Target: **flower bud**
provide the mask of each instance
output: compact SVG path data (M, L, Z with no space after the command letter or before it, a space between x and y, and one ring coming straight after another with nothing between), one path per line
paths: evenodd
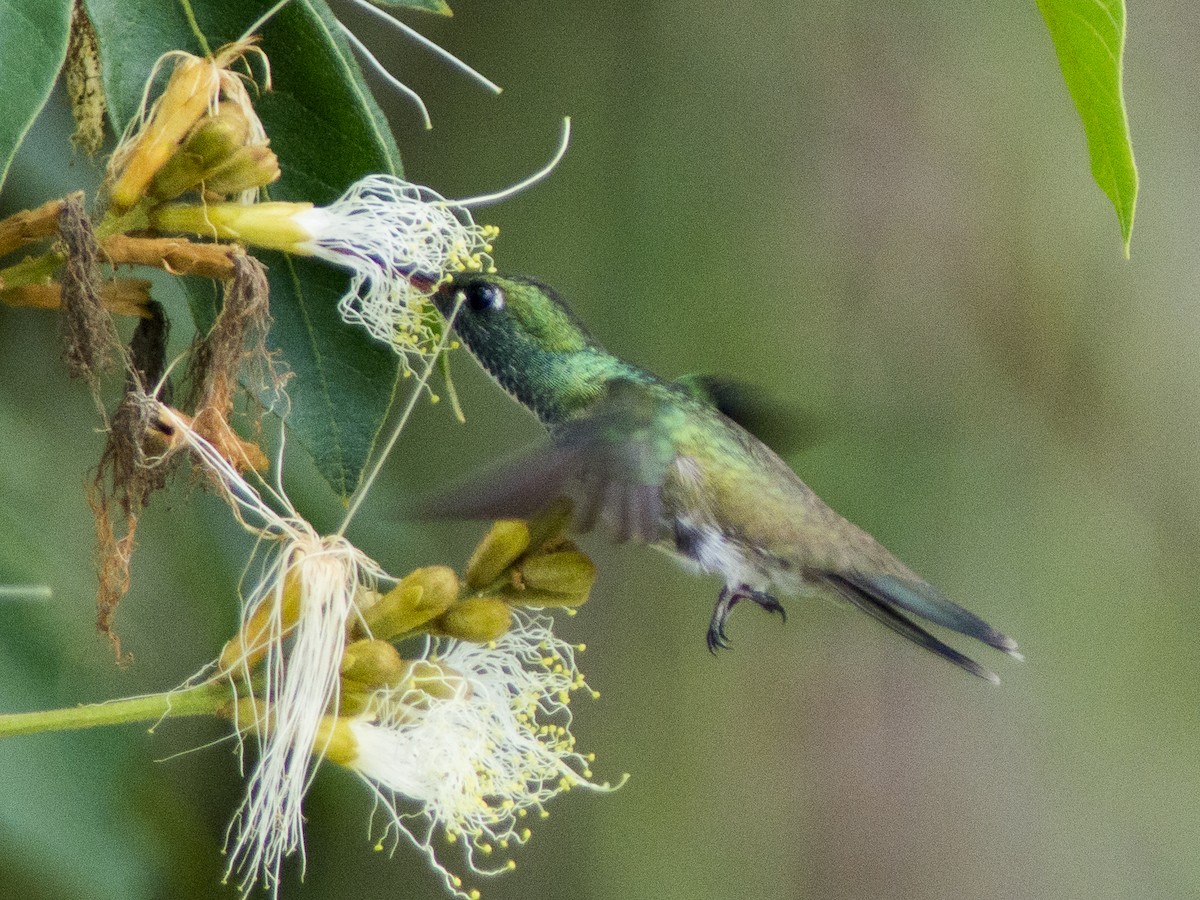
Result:
M519 570L523 583L531 589L570 594L588 594L595 580L597 567L584 553L573 547L562 551L532 556L521 563Z
M119 211L129 209L141 199L151 181L176 151L184 138L209 107L219 88L219 73L211 60L187 56L177 64L149 120L138 135L110 192L112 206Z
M461 674L441 663L428 660L415 660L407 664L407 671L397 689L402 692L419 691L433 698L442 700L453 699L469 692L469 688Z
M512 623L512 613L507 603L499 597L476 597L466 599L450 608L446 613L436 620L430 630L435 633L461 640L477 643L484 643L497 639L508 631Z
M390 591L361 613L363 621L374 637L390 639L411 633L447 611L458 597L459 587L457 575L447 566L433 566L415 570L403 579Z
M540 549L562 536L570 524L573 513L573 503L567 498L561 496L529 520L528 525L530 533L530 547L536 550Z
M376 639L366 639L353 642L345 648L340 669L343 678L356 682L367 688L396 684L409 673L410 667L391 643Z
M206 116L197 123L183 145L157 172L147 190L148 195L159 200L171 200L196 187L211 176L213 171L223 166L228 158L244 148L250 132L249 123L244 112L234 104L226 102L221 104L216 115Z
M170 200L195 187L203 181L207 166L203 159L183 148L178 152L157 172L147 190L147 195L156 200Z
M204 176L204 186L207 191L219 195L232 195L266 186L279 178L281 174L278 158L269 147L257 145L240 148Z
M476 548L471 557L466 570L467 586L473 590L481 590L491 585L513 565L530 546L530 525L523 520L502 520L495 523Z
M262 603L248 619L244 621L238 635L226 643L219 658L218 668L221 673L230 673L236 668L252 669L279 637L275 630L276 625L284 632L290 630L299 619L300 609L301 585L297 572L293 569L288 572L284 582L282 596L276 624L274 603Z
M343 766L358 758L359 751L358 742L350 725L351 720L344 716L324 716L319 724L314 747L318 750L323 750L325 759Z
M244 111L234 103L221 102L215 115L207 116L193 129L184 146L184 150L198 157L207 166L215 165L236 150L246 145L250 135L250 124Z

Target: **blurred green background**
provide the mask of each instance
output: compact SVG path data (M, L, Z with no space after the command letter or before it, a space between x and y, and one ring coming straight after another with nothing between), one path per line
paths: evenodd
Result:
M985 658L1005 679L999 689L971 679L834 603L794 601L788 623L740 609L730 625L734 648L714 660L703 647L716 584L685 575L659 554L585 538L602 571L595 597L561 632L590 646L581 663L602 699L577 701L575 733L603 778L632 777L615 795L568 794L556 801L511 875L481 884L485 898L1138 898L1200 896L1200 656L1196 648L1200 465L1197 213L1200 188L1200 13L1180 0L1137 4L1130 23L1126 87L1143 188L1130 261L1122 260L1116 217L1089 175L1084 139L1035 4L853 3L487 3L459 0L453 19L407 18L506 87L496 99L352 10L344 18L429 103L436 129L426 134L410 106L387 102L410 177L455 197L495 190L540 166L554 148L561 115L574 117L573 148L548 183L479 217L502 227L497 262L556 284L609 348L667 376L702 370L758 381L817 423L812 446L789 460L815 490L944 590L1021 641L1029 662ZM94 628L91 518L81 489L103 445L87 390L63 377L52 316L0 307L0 581L51 584L54 600L0 604L0 708L12 712L160 690L178 683L214 656L235 625L237 584L250 544L217 501L182 483L149 508L118 626L135 664L121 671ZM0 744L0 898L229 898L218 848L242 789L230 744L218 723L168 724L16 739ZM472 524L411 528L397 516L398 500L536 438L538 427L461 356L454 368L470 424L459 427L445 405L421 408L351 537L393 573L436 561L461 565L482 529ZM371 800L351 776L323 770L309 795L307 876L291 864L281 898L441 897L421 857L404 846L389 860L367 838ZM58 96L17 160L0 205L11 212L95 179L94 166L68 152L69 117ZM288 483L299 505L327 527L341 507L295 451ZM183 299L164 295L185 344Z

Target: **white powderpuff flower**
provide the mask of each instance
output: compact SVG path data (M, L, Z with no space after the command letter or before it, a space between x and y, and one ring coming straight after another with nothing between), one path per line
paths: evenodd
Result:
M162 204L149 213L152 224L160 230L189 232L320 259L351 272L350 284L338 302L338 311L346 322L362 326L395 350L407 372L415 359L435 353L441 338L440 320L429 299L440 284L454 273L469 269L494 271L491 240L499 233L494 226L476 224L466 204L446 200L432 190L387 174L372 174L356 182L338 199L327 206L290 202L181 204Z
M339 199L324 207L305 202L217 203L163 203L148 211L149 224L161 231L186 232L319 259L350 271L352 280L337 304L343 320L363 327L395 350L406 373L411 372L413 360L438 353L445 326L429 301L438 286L462 270L495 272L491 243L499 232L495 226L476 224L470 209L503 201L546 179L565 155L570 139L570 119L564 119L559 147L549 162L534 174L498 192L459 200L447 200L435 191L389 174L370 174L352 185Z
M364 326L373 337L391 345L402 357L427 352L436 336L429 329L430 306L426 302L439 281L451 273L468 269L494 271L490 242L498 232L494 227L477 225L467 207L446 200L436 192L391 175L373 174L355 183L334 203L297 214L295 222L313 237L299 245L300 251L351 271L349 290L339 299L338 311L345 322Z
M278 889L282 860L298 850L303 858L303 800L325 748L320 729L324 715L336 711L346 631L359 587L372 588L381 573L371 560L341 536L321 537L310 530L307 534L288 538L272 552L263 573L244 604L242 634L256 638L233 661L222 660L222 669L248 676L256 655L265 656L256 671L262 682L255 693L267 699L239 705L238 734L253 733L258 744L258 760L249 779L246 794L226 833L230 860L226 877L235 876L244 895L258 882L273 892ZM249 708L249 721L239 714Z
M528 840L531 832L524 824L531 811L545 818L545 802L575 785L607 791L611 786L591 783L590 756L576 751L569 705L571 693L587 686L575 663L575 647L554 636L550 617L517 612L512 630L488 645L446 640L434 646L424 662L444 673L431 690L429 676L375 692L362 715L342 720L351 737L331 759L355 771L374 793L388 820L386 830L394 842L402 835L423 851L453 893L464 898L478 897L437 858L432 841L439 831L450 841L461 841L467 867L476 874L495 874L515 867L512 859L488 867L482 859Z
M372 589L385 575L377 564L340 535L322 536L292 508L282 491L270 491L275 503L287 509L281 516L217 449L169 407L149 399L155 416L165 423L205 469L242 524L268 548L260 576L245 597L239 636L227 645L217 665L217 677L229 677L234 685L254 684L254 695L237 703L237 735L254 734L259 757L250 776L245 797L228 829L227 847L230 857L226 878L235 877L244 895L260 883L273 893L278 890L282 860L298 851L303 859L303 799L325 747L320 726L325 715L336 712L346 632L359 589Z

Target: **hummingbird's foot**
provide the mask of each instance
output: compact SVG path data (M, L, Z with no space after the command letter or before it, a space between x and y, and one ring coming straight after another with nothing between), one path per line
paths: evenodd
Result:
M787 618L787 614L785 608L779 600L773 596L765 592L759 591L750 591L745 594L746 599L750 599L767 612L780 614L783 623L786 624Z
M721 589L711 618L707 634L708 649L715 655L718 648L729 648L729 643L725 629L726 622L734 606L742 600L751 600L766 611L779 614L786 624L786 611L777 598L765 592L750 589L747 585L740 585L735 591L726 586Z
M726 586L721 589L714 608L707 634L707 644L711 653L716 654L718 648L728 649L730 645L725 630L725 623L734 606L743 598L739 592L733 592Z

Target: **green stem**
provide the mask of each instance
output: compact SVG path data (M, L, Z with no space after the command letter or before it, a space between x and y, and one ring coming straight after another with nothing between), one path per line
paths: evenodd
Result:
M65 260L64 254L51 250L39 256L27 258L6 268L0 269L0 286L11 287L44 283L51 279ZM95 230L96 239L100 241L114 234L147 228L150 224L145 201L121 215L106 214Z
M186 19L203 53L207 57L211 57L212 53L206 38L204 34L200 28L189 0L180 0L180 4L184 13Z
M107 211L93 232L98 242L114 234L150 228L148 209L149 201L144 199L124 213L116 215L111 210Z
M7 287L15 287L23 285L44 283L50 279L65 260L64 255L53 250L40 256L27 258L6 268L0 270L0 285Z
M110 725L125 724L188 716L214 715L234 697L227 681L216 681L177 691L62 709L0 715L0 738L49 731L75 730Z

